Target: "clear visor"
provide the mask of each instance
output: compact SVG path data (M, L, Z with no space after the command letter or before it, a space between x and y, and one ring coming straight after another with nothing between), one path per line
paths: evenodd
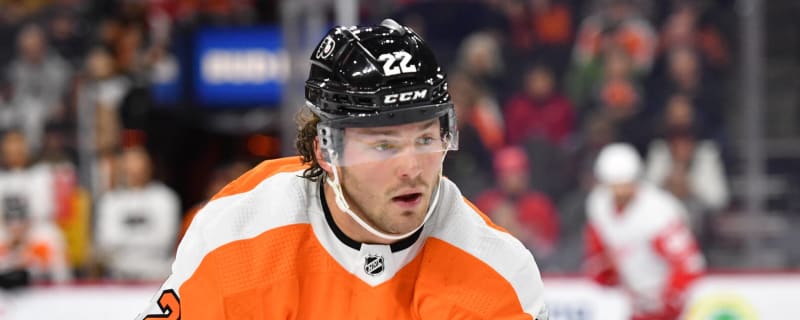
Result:
M404 157L413 157L441 161L446 151L458 149L458 137L454 125L443 129L439 118L410 124L382 127L337 129L319 123L318 130L321 149L325 160L335 165L344 167L357 165L378 163Z

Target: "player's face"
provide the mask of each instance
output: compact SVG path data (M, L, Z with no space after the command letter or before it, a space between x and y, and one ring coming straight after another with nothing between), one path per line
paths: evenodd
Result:
M351 159L353 164L341 167L341 183L347 201L358 215L378 230L391 234L400 234L409 232L421 224L427 211L434 189L438 184L444 153L441 145L439 120L435 119L406 125L374 128L346 128L345 137L344 159Z
M622 207L626 206L634 196L636 192L637 185L634 183L621 183L619 184L614 184L610 185L610 186L616 205Z

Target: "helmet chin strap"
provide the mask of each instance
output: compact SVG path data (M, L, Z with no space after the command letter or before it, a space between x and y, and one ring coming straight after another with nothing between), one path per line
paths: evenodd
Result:
M339 209L345 212L363 228L373 235L382 239L390 241L397 241L409 237L423 227L432 214L438 202L440 190L439 184L441 183L442 175L442 171L439 172L439 178L426 214L421 224L409 232L399 235L388 234L380 231L371 226L351 210L345 198L342 190L337 166L330 163L333 174L333 179L330 179L330 175L326 177L326 183L333 189L335 196L337 205ZM442 161L444 161L444 157L443 155Z

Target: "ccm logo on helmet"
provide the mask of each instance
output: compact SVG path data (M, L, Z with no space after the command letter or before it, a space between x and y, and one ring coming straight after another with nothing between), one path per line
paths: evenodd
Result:
M384 104L391 104L399 102L405 102L414 101L426 98L427 94L427 89L423 89L421 90L416 90L399 93L385 95L383 100Z

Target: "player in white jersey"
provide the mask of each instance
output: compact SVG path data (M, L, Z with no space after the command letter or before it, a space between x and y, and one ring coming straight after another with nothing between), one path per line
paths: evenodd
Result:
M586 271L597 282L604 285L620 285L631 295L635 320L676 320L682 309L686 291L691 283L701 275L704 269L704 260L687 225L686 210L675 197L653 185L639 180L641 169L641 159L632 146L625 144L611 144L601 151L595 164L595 174L599 184L591 191L587 200Z

